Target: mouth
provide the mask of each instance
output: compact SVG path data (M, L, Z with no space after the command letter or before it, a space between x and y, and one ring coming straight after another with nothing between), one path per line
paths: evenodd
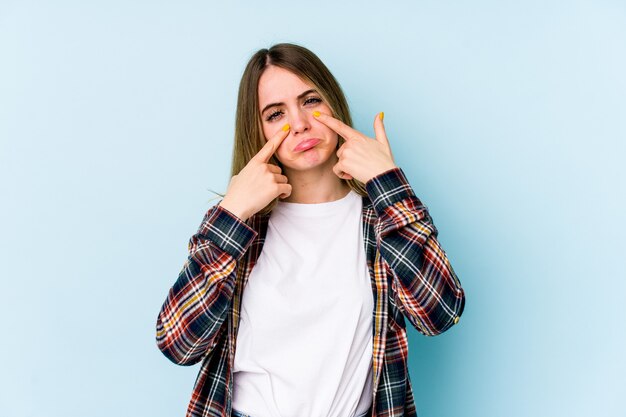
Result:
M314 147L315 146L321 142L321 140L316 138L309 138L311 139L306 139L298 143L298 144L293 150L293 152L302 152Z

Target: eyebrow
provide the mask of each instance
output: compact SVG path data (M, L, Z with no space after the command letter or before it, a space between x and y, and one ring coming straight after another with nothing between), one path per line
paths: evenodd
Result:
M272 103L265 106L261 112L262 115L266 110L267 110L272 107L275 107L280 106L285 104L282 102L278 102L276 103ZM299 100L303 98L305 96L311 93L316 93L318 92L314 89L310 89L298 95L297 99Z

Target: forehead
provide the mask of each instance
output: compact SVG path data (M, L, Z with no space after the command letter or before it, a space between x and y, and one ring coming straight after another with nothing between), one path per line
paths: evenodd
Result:
M268 104L273 103L287 102L291 99L295 99L300 94L305 91L315 87L310 83L303 80L292 72L282 68L274 66L269 66L260 77L258 87L259 103L260 109Z

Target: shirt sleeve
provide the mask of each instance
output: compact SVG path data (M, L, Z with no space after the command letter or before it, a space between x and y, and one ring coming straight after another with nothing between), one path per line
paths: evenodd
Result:
M429 336L439 335L458 322L464 309L465 295L458 278L437 238L438 233L426 206L417 198L404 173L400 168L395 168L377 175L366 183L366 189L375 209L378 219L375 229L379 250L392 275L392 290L397 303L403 314L419 332Z
M176 281L169 291L166 299L158 315L156 327L156 341L158 347L169 360L180 365L192 365L198 362L213 349L216 344L231 301L235 286L237 260L241 259L256 236L256 232L235 215L217 204L207 211L196 234L191 237L188 245L189 255Z

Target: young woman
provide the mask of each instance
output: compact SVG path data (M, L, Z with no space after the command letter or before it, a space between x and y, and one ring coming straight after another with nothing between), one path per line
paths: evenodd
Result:
M318 417L389 416L416 416L407 363L408 349L405 318L421 333L432 336L443 332L458 322L465 303L464 291L436 237L438 233L426 208L415 194L401 169L395 164L383 124L383 112L374 117L375 140L353 129L346 99L337 81L317 56L305 48L291 44L280 44L254 53L244 72L239 89L231 181L222 200L207 211L197 232L189 240L189 255L157 318L157 345L168 359L183 366L202 362L186 416Z

